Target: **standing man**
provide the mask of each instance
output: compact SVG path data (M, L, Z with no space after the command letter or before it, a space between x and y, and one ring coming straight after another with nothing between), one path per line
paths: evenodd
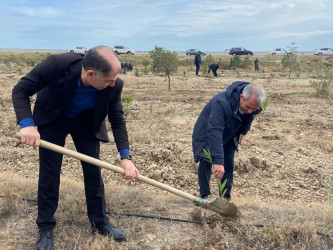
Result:
M66 135L70 134L78 152L98 159L100 151L100 142L109 142L105 121L107 115L110 122L115 142L121 158L120 166L125 170L124 178L132 179L139 176L139 172L131 160L127 130L122 110L121 97L123 82L118 76L121 68L118 58L110 48L103 46L99 46L89 50L85 55L74 53L68 53L52 55L38 65L15 85L12 92L13 103L18 123L21 128L21 142L36 148L40 145L40 138L60 146L65 146ZM36 222L39 229L37 244L37 249L53 249L52 230L56 224L55 214L58 204L61 166L63 155L44 148L39 147L39 155L38 216ZM81 162L83 171L88 217L94 232L111 237L116 241L126 241L126 234L111 224L106 215L106 206L104 194L104 187L100 168L85 162ZM31 111L30 97L37 93L33 115Z
M198 76L199 71L200 69L201 63L202 65L201 61L201 57L202 53L203 52L199 51L198 52L195 56L194 63L196 66L196 75Z
M227 179L226 186L227 190L224 196L228 201L231 197L231 190L233 182L234 156L235 150L238 150L238 143L241 143L243 138L250 129L254 117L262 111L261 106L266 97L266 91L259 85L241 81L237 81L228 86L226 90L214 96L206 105L203 109L194 127L192 142L195 163L199 161L198 178L200 190L199 198L205 199L211 194L209 185L212 172L221 184ZM211 154L213 167L206 159L201 156L204 150L209 149Z
M255 71L259 71L259 61L257 57L254 62L255 67Z
M219 68L219 64L217 63L213 63L209 65L208 73L207 74L211 73L210 72L211 69L215 77L217 77L217 69Z

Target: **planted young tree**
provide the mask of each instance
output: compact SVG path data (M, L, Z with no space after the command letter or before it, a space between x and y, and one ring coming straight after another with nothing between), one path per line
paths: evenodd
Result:
M234 55L232 59L231 66L234 70L235 69L241 65L241 59L238 55Z
M317 73L317 79L319 80L311 80L310 83L312 87L314 87L318 96L328 96L329 94L329 89L332 84L333 79L333 75L332 68L330 65L326 64L322 64L320 68Z
M133 95L126 95L128 96L124 96L121 98L121 102L123 106L123 110L125 115L126 116L130 115L132 111L130 106L134 99Z
M139 72L138 68L135 68L134 70L135 76L139 76L140 75Z
M213 63L214 61L214 59L212 55L210 53L203 62L201 70L204 75L208 72L208 69L209 65Z
M144 59L142 63L144 65L144 69L142 71L143 74L148 75L149 71L150 71L148 66L150 65L150 61L146 59Z
M269 101L270 97L272 94L272 92L267 92L266 94L266 98L261 107L262 107L261 117L263 118L265 114L265 112L267 108Z
M155 45L155 49L149 52L152 59L152 67L154 70L154 74L163 73L168 77L168 88L169 92L171 90L171 86L170 75L177 72L178 66L178 57L176 51L172 52L168 50L164 50L163 48L156 46Z
M246 73L247 76L248 70L250 67L251 64L252 66L252 61L247 57L245 57L242 63L243 67L244 66Z
M204 158L204 160L208 161L210 164L211 168L213 168L213 162L212 157L210 151L210 150L207 146L207 149L203 149L203 153L199 155ZM223 198L227 190L227 188L225 188L226 182L227 184L227 178L222 184L221 181L218 181L219 196Z
M283 66L284 67L288 69L289 69L289 80L291 76L291 73L298 70L299 68L299 64L297 59L296 50L297 52L297 47L295 42L292 42L288 47L289 52L286 53L283 58L281 62Z

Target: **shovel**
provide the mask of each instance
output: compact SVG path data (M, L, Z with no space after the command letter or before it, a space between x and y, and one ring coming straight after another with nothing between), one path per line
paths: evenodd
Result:
M220 198L216 198L214 201L210 202L204 199L199 198L187 193L172 187L154 180L141 175L137 179L141 181L184 198L194 202L206 209L219 213L223 216L228 217L234 217L237 213L237 207L233 204L224 199ZM124 174L124 170L121 168L97 159L66 148L57 145L40 139L40 146L47 149L69 156L94 165L103 168L105 168L122 175ZM18 132L16 136L20 138L20 134Z

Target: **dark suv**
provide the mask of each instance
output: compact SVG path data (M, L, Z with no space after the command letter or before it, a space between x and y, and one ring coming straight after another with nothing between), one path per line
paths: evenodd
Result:
M231 48L229 51L229 55L253 55L253 52L249 50L245 49L241 47L233 47L235 48Z

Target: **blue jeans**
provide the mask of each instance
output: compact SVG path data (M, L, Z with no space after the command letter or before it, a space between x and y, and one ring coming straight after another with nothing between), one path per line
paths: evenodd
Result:
M227 181L225 187L227 190L224 196L225 198L230 199L231 197L231 192L233 181L234 159L234 155L236 148L234 144L233 140L228 141L223 147L224 153L224 166L225 172L221 180L220 179L220 183L223 183L226 179ZM212 169L210 164L207 160L201 159L199 163L198 174L198 178L201 196L205 197L211 194L210 189L210 181L212 173ZM221 197L222 193L218 195Z

